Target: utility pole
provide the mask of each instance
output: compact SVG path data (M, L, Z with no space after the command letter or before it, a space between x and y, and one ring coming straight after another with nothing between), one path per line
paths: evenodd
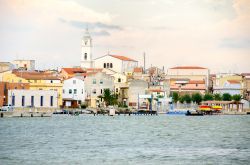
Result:
M146 55L144 51L143 55L144 67L143 71L144 69L143 73L145 74L146 72L145 68L146 70L145 66L146 68L145 64L146 65L145 57Z

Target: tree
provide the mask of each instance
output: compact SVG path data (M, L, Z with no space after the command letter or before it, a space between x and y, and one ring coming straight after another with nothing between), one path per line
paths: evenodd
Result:
M204 101L208 101L213 100L213 95L209 93L206 93L203 98Z
M240 94L236 94L232 96L232 99L235 101L240 101L241 99L241 95Z
M104 99L106 106L111 105L116 105L117 103L117 95L111 93L110 89L104 89L104 91L103 96L99 96Z
M177 92L173 92L173 94L172 98L174 103L177 103L179 99L179 94Z
M189 103L191 103L192 100L189 94L186 94L183 96L184 102Z
M184 96L181 96L178 98L179 102L183 104L185 100L184 101Z
M199 93L195 93L193 94L192 95L192 101L197 104L201 104L200 103L202 100L202 95Z
M214 100L219 101L223 100L222 99L222 96L218 93L216 94L214 94Z
M222 96L222 100L225 101L231 101L232 99L231 95L228 93L224 93Z

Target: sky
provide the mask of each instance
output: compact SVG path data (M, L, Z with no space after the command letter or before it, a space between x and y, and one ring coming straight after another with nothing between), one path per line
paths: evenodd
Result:
M36 60L36 68L41 69L80 66L81 48L81 40L87 26L93 40L93 59L105 55L109 52L110 54L123 55L139 61L139 65L143 65L143 52L146 52L146 64L148 68L150 65L167 68L178 66L201 66L209 68L212 73L231 72L250 72L250 0L244 0L136 0L32 0L0 0L0 61L12 61L16 59L31 59Z

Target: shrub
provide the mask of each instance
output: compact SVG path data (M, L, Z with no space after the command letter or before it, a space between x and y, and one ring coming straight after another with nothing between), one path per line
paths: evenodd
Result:
M209 93L206 93L203 98L204 101L208 101L213 100L213 95Z
M214 94L214 100L219 101L223 100L222 99L222 96L218 93L216 94Z
M173 92L173 94L172 98L174 103L177 103L180 98L178 93L177 92Z
M236 94L232 96L232 99L235 101L240 101L241 99L241 95L240 94Z
M197 104L201 104L200 103L202 100L202 95L199 93L195 93L193 94L192 95L192 101Z
M225 101L231 101L232 99L231 95L228 93L224 93L222 96L222 100Z

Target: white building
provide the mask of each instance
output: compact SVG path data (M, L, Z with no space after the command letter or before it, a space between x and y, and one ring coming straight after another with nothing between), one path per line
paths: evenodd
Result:
M102 56L97 58L94 60L96 69L97 68L109 68L115 71L115 72L122 73L132 72L134 68L138 66L138 61L132 59L124 56L114 55L107 54L107 55Z
M84 77L82 76L77 76L79 77L75 77L65 80L63 86L63 92L62 96L63 100L63 105L69 107L73 106L73 105L77 107L79 105L84 102L85 102L85 90L84 85L85 85L84 81Z
M81 50L81 67L84 68L91 68L93 67L92 54L92 47L93 47L92 43L92 39L88 31L88 29L86 29L86 31L82 39Z
M21 90L18 89L14 90L8 90L8 105L11 105L15 107L29 107L48 108L57 108L58 106L57 101L58 103L58 92L53 90Z
M22 68L26 70L32 71L30 70L35 70L35 60L14 60L13 63L17 69Z

